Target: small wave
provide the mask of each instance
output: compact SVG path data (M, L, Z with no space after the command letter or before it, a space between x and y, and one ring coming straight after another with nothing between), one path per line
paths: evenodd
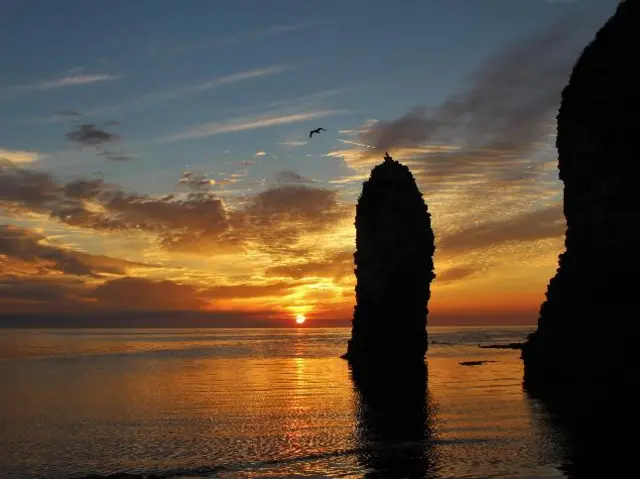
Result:
M67 477L58 479L171 479L204 478L214 477L220 473L243 472L256 471L274 466L284 466L297 463L314 461L359 455L368 455L387 452L396 450L424 448L431 446L457 445L488 442L482 438L471 438L459 439L448 439L395 442L383 441L376 441L371 443L366 447L354 448L315 454L311 454L294 457L211 466L204 466L186 469L174 469L144 473L129 473L123 472L104 475L96 474ZM334 477L330 476L314 475L309 477ZM305 477L297 475L296 477Z

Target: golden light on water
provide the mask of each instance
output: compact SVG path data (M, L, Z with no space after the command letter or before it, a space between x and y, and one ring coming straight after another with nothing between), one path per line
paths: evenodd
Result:
M297 314L295 318L295 322L298 324L302 324L305 323L306 319L305 315L301 314Z

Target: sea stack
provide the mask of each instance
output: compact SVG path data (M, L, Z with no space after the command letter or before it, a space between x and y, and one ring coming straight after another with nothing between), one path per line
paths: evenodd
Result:
M356 250L355 254L356 298L352 328L352 337L348 344L347 352L343 357L354 363L396 360L400 359L423 360L427 349L427 333L426 328L431 281L434 277L433 255L435 250L430 214L413 176L408 168L386 154L383 162L373 169L369 179L365 181L356 208Z
M580 401L591 399L598 394L611 394L627 382L637 380L635 349L638 339L629 331L638 311L638 274L640 270L640 230L636 227L640 214L640 195L638 191L640 172L640 74L636 64L640 51L640 0L621 1L615 13L597 33L596 37L583 51L562 94L562 100L557 120L557 138L560 178L564 183L564 212L567 222L566 251L560 255L557 273L551 280L540 312L537 330L529 337L522 350L525 386L528 390L543 393L590 391Z

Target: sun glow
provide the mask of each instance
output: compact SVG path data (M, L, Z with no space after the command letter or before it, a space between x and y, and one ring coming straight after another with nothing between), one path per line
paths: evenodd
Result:
M297 314L295 318L295 322L298 324L302 324L305 323L306 319L305 315L301 314Z

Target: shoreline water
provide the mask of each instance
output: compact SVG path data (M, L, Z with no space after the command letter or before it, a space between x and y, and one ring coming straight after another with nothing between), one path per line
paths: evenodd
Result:
M505 343L523 339L532 328L504 328L431 327L425 393L406 391L400 396L402 407L387 412L375 396L363 397L354 385L346 362L338 358L349 336L349 329L228 330L94 331L0 331L0 341L14 343L14 357L0 359L0 380L7 386L0 421L5 431L0 440L0 468L7 479L65 478L118 473L155 474L164 477L283 477L294 473L328 477L360 477L377 472L384 477L393 477L409 467L412 477L563 477L561 437L539 403L527 397L521 385L522 365L517 350L479 349L478 344ZM383 417L401 413L407 426L424 427L425 440L396 441ZM460 365L459 361L497 361L472 367ZM374 409L382 407L382 417Z

